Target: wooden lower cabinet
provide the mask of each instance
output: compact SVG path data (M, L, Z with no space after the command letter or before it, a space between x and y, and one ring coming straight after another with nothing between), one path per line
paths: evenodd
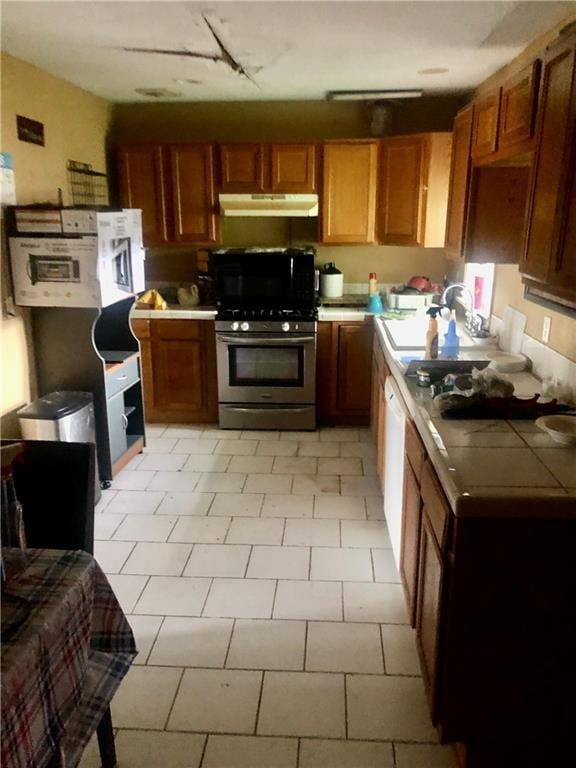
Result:
M322 322L318 323L317 374L317 414L319 424L368 425L370 420L372 377L371 366L373 331L373 320L370 316L366 321L334 322Z
M416 617L416 600L418 585L418 571L420 544L421 511L422 507L419 483L409 461L405 460L405 464L401 550L400 561L400 574L404 588L411 625L415 627Z
M385 361L379 339L375 335L373 346L372 366L371 427L377 450L376 461L378 475L382 492L384 491L385 447L385 422L386 412L385 385L386 377L391 373Z
M217 384L214 322L202 320L149 320L133 319L132 326L134 333L140 341L146 417L148 422L187 423L217 423Z

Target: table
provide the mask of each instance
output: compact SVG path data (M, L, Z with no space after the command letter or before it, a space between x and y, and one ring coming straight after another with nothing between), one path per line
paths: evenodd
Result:
M108 705L137 652L132 631L105 576L92 556L83 551L2 549L6 579L2 591L2 642L1 659L2 681L2 728L1 763L4 768L44 768L60 758L60 764L68 768L77 766L87 743L97 728L102 753L104 737L99 726L103 722L112 739Z

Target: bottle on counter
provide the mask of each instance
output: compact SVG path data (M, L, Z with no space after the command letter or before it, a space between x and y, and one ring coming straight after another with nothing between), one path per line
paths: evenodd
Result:
M371 272L369 275L369 297L376 296L378 293L377 280L377 276L375 272Z
M429 321L425 344L425 353L424 358L429 360L438 358L438 350L439 338L437 317L441 312L442 307L438 306L431 306L426 313L429 317Z
M378 289L377 280L377 276L375 272L371 272L369 275L369 295L367 308L367 312L375 314L379 314L383 312L383 304Z
M442 350L442 357L446 359L458 359L460 339L457 333L456 326L456 317L455 310L451 310L447 333L444 336L444 344Z

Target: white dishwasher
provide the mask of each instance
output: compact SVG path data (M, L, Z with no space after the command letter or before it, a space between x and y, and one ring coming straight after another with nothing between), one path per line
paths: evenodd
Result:
M403 498L404 458L406 410L402 396L392 376L387 376L385 383L385 398L386 402L385 421L384 491L384 511L392 546L393 553L397 567L400 568L401 533Z

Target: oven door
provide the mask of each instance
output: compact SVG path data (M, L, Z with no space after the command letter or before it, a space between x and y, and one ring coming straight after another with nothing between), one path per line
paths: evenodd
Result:
M228 334L217 334L217 358L219 403L232 403L270 404L279 403L296 404L305 403L310 404L315 402L315 371L316 335L310 334L289 336L285 334L268 334L264 335L243 333L238 335Z

